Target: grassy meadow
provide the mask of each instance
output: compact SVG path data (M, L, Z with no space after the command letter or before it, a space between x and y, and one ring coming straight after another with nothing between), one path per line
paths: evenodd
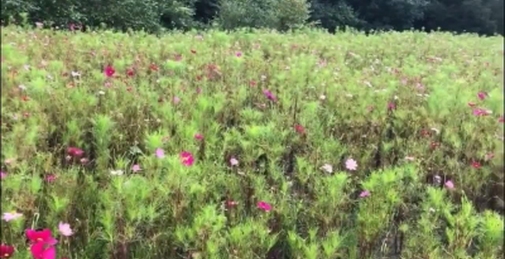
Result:
M502 258L504 218L503 115L503 38L416 32L388 33L368 36L354 31L332 35L313 30L291 34L268 32L237 32L175 33L159 37L140 33L122 34L106 31L87 33L6 27L2 28L1 51L1 237L0 258L73 259L350 259L400 258L413 259L473 258L484 259Z

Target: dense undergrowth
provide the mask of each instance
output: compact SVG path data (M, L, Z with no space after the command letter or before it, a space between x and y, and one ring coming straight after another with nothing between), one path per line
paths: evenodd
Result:
M108 32L70 33L7 27L2 30L1 103L2 213L0 258L55 258L85 259L116 258L207 258L211 259L288 258L301 259L358 258L501 258L503 247L503 37L480 38L473 35L407 32L367 36L351 32L332 35L314 31L284 35L268 32L238 32L230 34L214 31L203 34L172 34L159 38L138 33L129 35Z

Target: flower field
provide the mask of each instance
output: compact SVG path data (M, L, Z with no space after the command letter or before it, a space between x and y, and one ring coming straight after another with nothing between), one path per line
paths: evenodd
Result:
M504 218L503 115L503 38L416 32L390 33L369 36L351 31L334 35L312 30L286 35L266 31L238 32L175 33L159 37L140 33L120 34L107 31L90 33L62 32L6 27L2 29L1 62L1 165L1 237L0 258L73 259L259 259L475 258L482 259L502 258Z

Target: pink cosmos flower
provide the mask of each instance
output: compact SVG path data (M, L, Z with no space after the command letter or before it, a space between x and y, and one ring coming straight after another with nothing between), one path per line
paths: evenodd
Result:
M477 95L480 100L483 100L488 96L486 92L480 91Z
M140 166L141 165L135 164L132 166L132 170L134 173L137 172L141 170Z
M165 156L164 150L160 148L157 148L155 152L156 157L160 158L164 158Z
M10 258L14 254L15 250L14 246L9 245L5 244L1 244L0 247L0 258Z
M454 189L454 183L450 180L445 183L445 187L448 189Z
M268 99L274 102L278 101L277 100L276 96L270 91L266 89L262 91L264 92L263 93L267 98Z
M33 229L27 229L26 231L25 229L26 237L28 238L31 243L37 243L41 242L45 243L49 245L55 245L58 241L52 237L52 233L50 229L35 230Z
M196 133L194 136L195 139L201 141L199 140L203 140L203 135L199 133Z
M30 247L30 251L33 258L34 259L55 259L56 257L56 247L52 245L49 245L43 242L37 242L39 243L32 244Z
M236 158L232 157L229 161L231 166L236 166L240 163L239 162Z
M473 161L471 164L473 168L478 169L482 168L481 167L481 164L477 161Z
M115 70L112 66L108 65L107 65L104 70L104 72L107 77L111 77L115 74Z
M370 196L370 192L367 190L365 190L361 192L359 196L361 198L365 198Z
M235 207L239 204L237 201L231 200L227 200L225 204L227 209L229 209Z
M481 108L477 108L473 110L473 115L478 116L486 116L490 114L491 112L488 110L486 110Z
M14 220L15 220L22 217L23 215L23 214L15 212L5 212L7 213L3 213L2 219L7 222Z
M238 51L235 53L236 57L241 57L242 56L242 52Z
M55 181L57 177L56 176L55 174L47 174L44 178L44 179L47 183L51 183Z
M263 201L259 201L257 204L257 207L262 210L266 212L269 212L272 208L272 206L268 203Z
M188 166L192 166L194 163L194 158L193 156L190 152L184 151L180 153L180 157L183 164L183 165Z
M356 161L353 159L351 158L346 160L345 165L348 170L354 171L356 170L358 166Z
M7 177L7 173L6 173L2 171L0 171L0 179L2 179L2 180Z
M68 147L67 150L67 155L71 157L78 158L79 158L84 155L84 151L82 149L75 147Z
M61 222L59 222L58 227L58 229L61 235L68 237L74 234L70 226L70 224Z

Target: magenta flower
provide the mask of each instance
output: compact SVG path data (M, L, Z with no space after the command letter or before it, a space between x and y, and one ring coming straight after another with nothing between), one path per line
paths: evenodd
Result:
M156 157L160 158L164 158L165 156L164 150L160 148L157 148L155 152Z
M136 164L135 163L132 167L132 171L135 173L141 170L140 165Z
M389 102L387 108L388 106L388 110L395 110L396 109L396 105L392 102Z
M356 170L358 166L356 161L353 159L351 158L346 160L345 165L348 170L354 171Z
M269 212L272 208L272 206L268 203L263 201L259 201L257 204L257 207L261 210L266 211L264 212Z
M361 192L359 196L361 198L365 198L370 196L370 192L367 190L365 190Z
M61 222L59 222L58 227L58 229L61 235L68 237L74 234L70 226L70 224Z
M264 91L263 89L263 94L270 100L274 102L278 101L277 100L276 96L270 91L266 89Z
M7 213L3 213L2 219L7 222L21 218L23 215L23 214L15 212L5 212Z
M116 72L114 68L112 66L108 65L104 70L104 74L108 77L112 77L115 73Z
M3 172L4 171L0 171L0 179L3 179L7 177L7 173Z
M480 91L477 95L480 100L483 100L488 96L486 92Z
M56 247L53 245L49 245L43 242L39 242L32 244L30 247L30 251L33 258L34 259L56 259Z
M241 57L242 56L242 52L238 51L235 53L236 57Z
M180 153L180 157L183 164L183 165L188 166L192 166L194 163L194 158L193 156L190 152L184 151Z

